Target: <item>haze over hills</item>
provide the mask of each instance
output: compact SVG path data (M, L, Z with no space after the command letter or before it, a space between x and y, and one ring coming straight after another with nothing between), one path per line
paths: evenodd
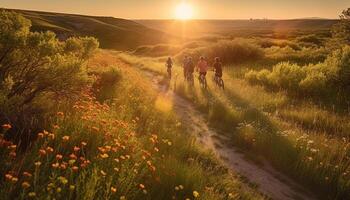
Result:
M179 33L179 27L185 30L188 35L202 35L215 33L218 34L230 34L239 35L243 36L247 34L262 34L260 33L269 34L276 34L298 32L300 31L305 32L328 32L330 29L338 20L332 19L319 19L313 18L311 19L301 19L279 20L258 19L246 20L193 20L185 22L174 20L135 20L139 23L154 29L160 30L168 33L178 35Z
M163 43L167 43L171 38L170 36L160 31L149 28L134 21L110 17L105 17L89 16L69 14L34 11L20 10L12 10L21 14L32 21L32 30L37 31L44 31L49 30L54 32L62 39L72 36L93 36L99 39L100 45L103 48L122 50L129 50L141 45Z

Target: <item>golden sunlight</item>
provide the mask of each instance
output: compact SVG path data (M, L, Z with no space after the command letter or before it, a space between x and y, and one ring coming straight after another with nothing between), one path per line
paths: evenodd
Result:
M177 6L175 10L175 15L176 19L183 20L188 20L192 18L193 16L193 10L191 5L187 3L183 3L185 2L182 3L178 5Z

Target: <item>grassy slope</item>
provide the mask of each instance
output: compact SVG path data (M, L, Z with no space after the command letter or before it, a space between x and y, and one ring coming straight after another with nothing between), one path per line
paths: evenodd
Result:
M31 20L33 25L32 29L35 31L44 31L49 30L54 32L59 36L57 37L65 38L72 35L93 36L99 39L102 48L106 48L120 50L127 50L132 49L140 45L163 43L169 42L170 37L162 32L144 26L138 23L128 20L109 17L86 16L69 14L54 13L20 10L13 10L22 14L27 18Z
M345 131L349 129L347 123L340 123L349 121L348 117L339 115L317 106L311 102L296 101L282 92L269 92L258 86L251 86L244 80L231 76L227 70L224 77L226 88L224 92L217 90L210 80L209 82L209 91L202 90L196 81L194 89L183 83L182 76L178 76L175 91L191 101L206 115L210 124L222 130L232 137L233 143L255 154L262 155L280 169L318 191L324 191L324 199L343 199L350 196L350 184L349 180L350 162L348 155L349 149L348 141L344 138L338 137L333 137L334 131ZM120 54L122 59L144 69L165 75L163 60L158 58L143 58ZM181 67L175 66L175 74L182 74Z
M31 146L31 150L13 160L8 154L16 150L16 147L4 148L0 149L1 156L6 160L0 168L2 174L6 174L6 181L1 181L0 194L0 199L28 199L32 198L43 199L51 198L62 199L123 199L123 195L127 199L195 199L197 191L199 195L198 199L210 200L225 199L265 199L259 193L243 184L240 179L229 173L211 154L200 149L178 121L171 110L156 107L157 93L149 87L150 83L141 76L138 71L118 61L112 53L100 52L90 62L90 70L96 73L109 73L108 68L114 65L122 76L117 84L100 84L104 82L97 81L92 93L88 91L72 106L67 105L61 110L65 113L52 118L52 129L45 133ZM95 98L102 100L102 96L106 103L97 102ZM58 153L63 158L57 158ZM1 140L2 147L5 142Z

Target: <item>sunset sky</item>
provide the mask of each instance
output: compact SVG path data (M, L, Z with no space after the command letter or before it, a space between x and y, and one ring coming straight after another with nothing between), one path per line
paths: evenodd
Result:
M185 3L191 7L191 18L200 19L243 19L256 18L285 19L311 17L333 18L337 18L341 11L350 6L350 0L294 0L290 1L284 0L189 0ZM93 15L113 16L116 17L132 19L172 19L177 17L177 8L184 0L0 0L0 7L21 9L36 10Z

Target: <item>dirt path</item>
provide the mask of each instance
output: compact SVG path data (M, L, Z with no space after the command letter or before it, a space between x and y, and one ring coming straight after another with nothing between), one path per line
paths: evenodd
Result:
M152 73L146 72L146 74L153 82L155 87L159 92L160 95L171 100L173 104L173 108L183 122L198 139L201 144L215 153L229 169L239 174L248 179L249 182L257 185L259 191L260 191L273 199L280 200L299 200L303 199L307 200L316 199L302 187L289 178L275 170L269 163L265 162L259 165L247 159L245 154L241 152L238 148L227 145L228 138L219 133L214 129L208 126L207 122L201 113L195 109L193 104L176 94L170 89L167 86L160 83L161 77L158 77Z

